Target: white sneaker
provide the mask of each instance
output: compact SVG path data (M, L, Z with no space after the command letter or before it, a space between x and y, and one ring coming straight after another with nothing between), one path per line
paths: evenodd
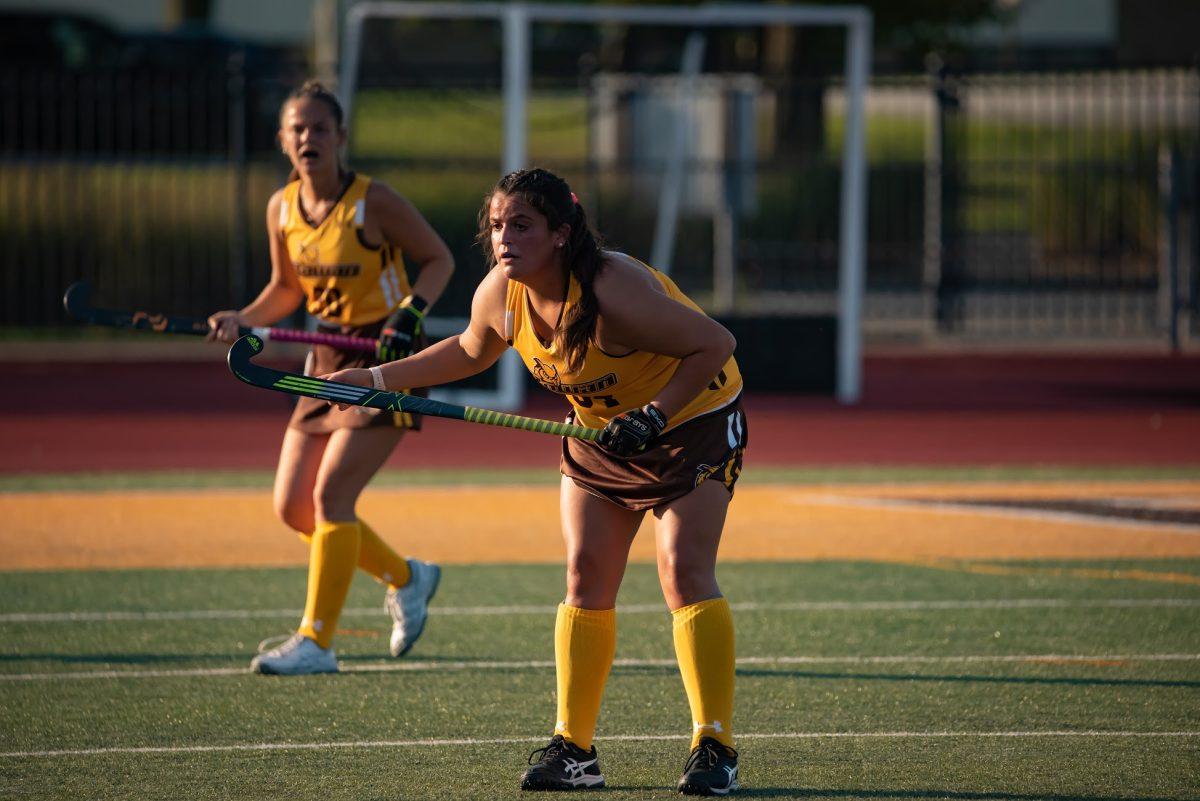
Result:
M257 656L251 661L251 669L254 673L277 675L303 675L339 672L336 657L333 648L322 648L314 641L297 632L280 646Z
M437 564L409 558L410 581L399 589L388 591L384 605L393 618L394 624L390 641L390 652L393 657L399 657L408 652L422 634L426 621L429 601L433 598L440 580L441 569Z

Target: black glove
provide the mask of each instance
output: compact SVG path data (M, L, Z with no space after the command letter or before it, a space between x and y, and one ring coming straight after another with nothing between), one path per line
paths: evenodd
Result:
M427 303L422 297L411 295L387 318L382 329L376 352L379 362L388 362L405 358L413 352L415 344L420 334Z
M660 410L650 404L639 409L631 410L614 417L601 432L597 441L600 446L617 456L630 456L644 450L647 445L667 427L667 418Z

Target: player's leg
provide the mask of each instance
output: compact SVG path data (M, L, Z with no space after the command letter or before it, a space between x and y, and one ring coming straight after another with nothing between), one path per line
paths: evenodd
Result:
M341 428L332 432L317 474L313 495L317 520L347 520L355 518L357 501L363 489L383 465L403 436L404 430L380 425L366 428Z
M323 457L331 435L309 433L289 428L286 432L275 479L274 502L276 513L283 522L295 530L306 544L310 544L316 522L314 492ZM395 553L365 522L360 520L361 536L359 567L393 590L409 583L409 567L407 561Z
M729 604L720 592L715 573L717 553L731 495L720 480L706 480L693 491L655 510L658 572L662 589L673 619L673 641L693 720L692 751L677 789L688 794L723 794L737 788L737 755L733 748L732 718L734 694L734 629Z
M305 432L289 427L285 432L275 477L274 490L274 509L284 523L296 531L309 548L311 563L313 535L316 523L313 493L324 452L329 440L329 434ZM332 649L322 647L301 633L297 632L280 646L255 656L251 663L251 670L260 673L283 675L299 675L324 672L334 672L338 669Z
M604 786L592 742L602 696L615 651L616 632L615 601L626 566L628 552L644 513L627 510L581 489L571 478L563 477L560 492L562 525L567 554L566 597L558 609L555 630L555 649L557 688L557 718L554 737L546 747L534 752L539 758L523 775L522 789L571 789Z
M561 482L560 511L566 554L566 595L558 610L556 625L556 665L558 677L558 712L555 732L586 750L591 746L602 695L614 653L616 632L615 602L626 567L629 550L645 513L627 510L582 489L572 480L564 477Z
M384 605L394 619L389 652L396 657L402 656L413 646L424 630L429 603L438 588L441 572L437 565L416 559L407 559L396 552L363 521L359 520L360 542L358 565L388 587ZM315 489L318 517L334 520L357 520L355 508L358 497L365 485L383 464L402 436L403 429L376 426L367 428L338 430L332 437Z
M400 437L400 431L384 428L360 429L341 428L331 433L313 487L315 525L310 552L307 599L300 633L314 640L323 648L329 648L359 558L362 535L355 508L360 493L391 452Z
M666 604L672 610L721 596L716 577L716 558L731 496L728 490L718 481L703 481L693 491L654 509L657 565L660 582Z
M314 434L288 428L276 480L275 505L281 516L294 527L313 521L309 543L309 564L305 611L296 635L281 646L255 658L251 667L258 672L289 675L337 671L336 658L330 645L359 558L362 532L353 508L362 489L393 449L401 434L398 430L382 427L373 429L338 429L328 434ZM304 488L308 488L308 503L300 497Z
M284 523L297 532L306 544L311 542L311 535L316 523L313 491L324 452L329 440L329 434L309 433L292 428L287 428L284 435L274 481L273 498L275 512Z

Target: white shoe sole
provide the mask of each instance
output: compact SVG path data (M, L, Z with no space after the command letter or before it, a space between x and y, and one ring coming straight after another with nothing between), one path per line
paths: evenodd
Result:
M251 666L251 672L261 675L295 676L328 674L334 674L340 672L337 666L326 669L319 669L299 671L283 671L275 669L268 664L266 665L256 661L252 661Z

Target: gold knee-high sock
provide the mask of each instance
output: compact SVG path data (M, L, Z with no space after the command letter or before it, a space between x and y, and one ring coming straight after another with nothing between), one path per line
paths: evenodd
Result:
M360 528L358 521L348 522L319 522L311 540L307 595L304 616L298 631L317 642L323 648L329 648L355 570L359 552Z
M557 719L555 732L584 750L591 747L603 692L615 653L616 635L616 609L592 610L559 604L555 629L555 647L557 686Z
M672 612L674 645L693 720L692 748L696 747L703 736L711 736L728 746L733 746L732 721L734 690L734 628L729 604L723 596L683 607Z
M395 588L402 587L410 581L411 574L407 559L399 555L370 528L361 518L359 522L361 536L358 560L358 567L381 582ZM312 543L312 535L299 532L299 536L307 545Z
M406 559L398 554L369 527L370 526L360 519L361 539L358 561L358 566L381 582L396 588L406 585L410 579L410 569Z

